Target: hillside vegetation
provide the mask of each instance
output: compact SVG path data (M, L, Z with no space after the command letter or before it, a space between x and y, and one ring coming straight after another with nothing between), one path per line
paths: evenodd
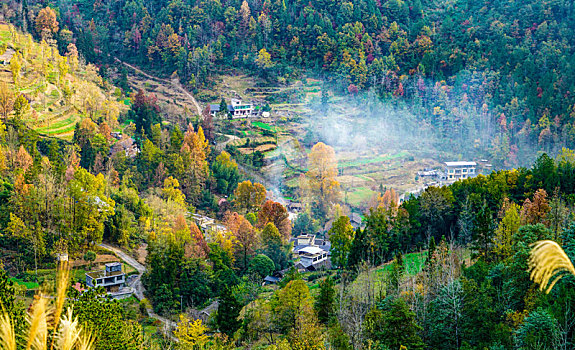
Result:
M563 145L573 148L575 141L573 106L575 102L574 54L575 50L575 13L573 2L531 0L518 2L507 0L498 2L461 0L443 1L415 0L347 0L185 1L79 1L71 5L69 1L55 1L59 8L59 19L62 27L73 32L79 49L89 61L114 62L106 55L121 57L167 75L176 74L189 88L196 89L214 84L213 76L227 66L243 68L269 81L273 85L288 83L307 71L333 83L338 93L365 98L377 97L387 103L405 105L415 116L417 126L432 131L438 145L448 148L459 147L464 154L489 153L499 165L514 166L533 161L537 150L557 153ZM38 13L41 3L33 1L19 7L16 0L9 0L6 12L7 18L22 26L35 27L26 14ZM58 42L69 43L70 37L55 32Z
M542 350L573 349L575 342L575 229L575 151L567 147L573 144L572 88L573 2L528 0L522 2L383 0L263 0L147 0L23 2L8 0L0 5L0 21L11 21L0 30L2 69L0 100L0 349L47 349L46 340L55 341L51 349L298 350ZM275 124L271 117L237 119L197 107L200 119L186 113L174 119L169 90L160 98L138 87L152 86L141 80L128 101L118 101L130 88L126 73L114 66L136 63L133 70L158 84L165 82L195 106L195 99L181 85L204 91L202 102L210 102L209 86L218 70L260 75L248 83L241 78L222 86L231 93L238 86L271 103L271 113L285 113ZM481 156L488 151L501 165L510 166L537 156L529 166L493 171L438 186L428 184L402 197L399 177L414 171L418 154L400 145L413 142L437 159L422 159L433 167L443 157L432 146L450 146L455 154ZM112 281L118 271L95 278L107 285L88 288L86 272L113 261L124 262L123 273L137 277ZM259 174L276 157L277 178L291 188L289 201ZM337 119L346 99L358 118ZM293 83L302 72L323 78L303 84ZM109 297L118 291L135 296L120 302ZM299 121L316 117L324 123L305 126ZM128 126L116 137L117 117ZM353 146L358 138L369 147L360 152ZM305 106L283 92L311 100ZM84 330L94 337L74 344ZM249 85L283 85L276 95L270 87ZM393 151L381 151L386 142L399 148ZM362 203L361 214L349 209ZM171 77L153 77L143 70ZM108 80L126 90L113 89Z
M39 43L32 39L32 35L19 33L13 26L0 24L0 42L5 64L0 67L0 82L8 92L12 101L18 100L13 112L24 122L41 134L67 139L71 140L76 123L87 117L100 122L105 122L112 128L117 128L117 117L129 107L120 101L121 91L108 84L100 77L96 65L82 63L74 46L69 46L65 56L60 55L57 49L43 41Z

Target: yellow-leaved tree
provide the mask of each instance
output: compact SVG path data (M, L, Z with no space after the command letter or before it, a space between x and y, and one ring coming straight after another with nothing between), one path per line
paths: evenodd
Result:
M204 135L202 127L199 127L196 133L191 123L184 135L184 140L180 152L184 161L186 170L186 174L183 186L186 193L194 204L199 199L209 174L208 164L206 159L209 153L209 145Z
M235 204L238 209L245 209L246 212L250 212L252 210L261 206L264 201L266 197L266 191L265 187L261 184L257 183L253 183L248 180L238 184L236 191L234 192L235 200Z
M204 325L200 319L194 320L190 320L186 315L182 314L179 317L178 325L174 333L174 335L185 349L201 349L208 343L209 339L208 335L205 334L208 328Z
M494 240L494 245L493 249L495 256L499 259L504 259L512 255L512 236L518 231L521 224L521 220L519 212L520 208L517 204L511 203L506 199L502 207L501 212L503 215L501 222L496 230Z
M319 217L326 217L333 205L339 202L341 197L340 190L340 185L336 178L338 174L337 166L337 162L333 148L319 141L312 149L309 155L309 170L305 176L306 181L304 185L307 190L307 197L308 197L313 209Z
M180 185L177 179L176 179L171 176L164 180L164 187L162 188L162 192L166 200L175 202L185 207L185 196L179 189Z
M4 82L0 82L0 116L5 119L7 119L8 115L12 112L14 99L14 94L10 87Z

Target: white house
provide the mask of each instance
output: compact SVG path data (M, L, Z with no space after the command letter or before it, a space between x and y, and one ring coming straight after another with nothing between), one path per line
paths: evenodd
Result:
M238 99L232 99L231 104L227 105L228 113L234 118L242 118L249 117L255 115L255 105L251 103L244 103ZM220 104L210 104L210 114L215 117L220 111Z
M304 248L303 248L298 251L299 257L299 262L304 268L309 269L313 267L314 270L317 269L317 266L321 266L328 261L328 252L316 246L309 246Z
M451 182L476 176L476 170L477 162L458 161L456 162L445 162L445 177L444 179Z
M123 287L125 287L126 281L126 276L122 269L122 263L117 262L106 264L104 270L89 272L86 273L86 284L90 287L97 287L101 286L105 288L109 292L117 292Z

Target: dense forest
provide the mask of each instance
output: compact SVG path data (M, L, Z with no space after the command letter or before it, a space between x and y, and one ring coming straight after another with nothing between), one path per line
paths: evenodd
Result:
M339 93L364 96L363 91L373 90L384 102L405 106L423 123L432 126L441 145L464 147L467 152L488 152L498 164L510 167L532 162L538 149L555 155L563 146L574 148L575 144L573 111L575 82L573 68L575 15L572 1L497 2L396 0L310 1L173 1L56 1L61 31L53 33L62 52L72 40L88 62L113 63L114 56L137 63L168 75L175 74L192 89L212 84L210 77L227 66L247 69L275 83L286 83L306 71L332 82ZM6 17L21 27L42 35L32 21L44 3L9 1L2 6Z
M0 23L0 55L11 52L10 62L0 67L0 302L0 347L7 349L285 349L572 349L575 345L575 276L567 275L560 280L534 278L534 242L555 240L562 269L575 274L575 257L575 160L572 110L573 2L474 3L413 1L208 2L131 2L115 1L39 3L4 1L0 11L11 25ZM400 202L394 190L382 187L359 227L353 227L342 198L335 151L320 141L308 152L299 197L303 208L292 223L288 209L254 179L249 170L262 165L257 153L237 159L218 146L209 109L186 125L162 120L162 111L155 96L144 91L129 91L122 80L112 81L106 75L116 56L161 74L177 76L192 90L211 83L212 76L229 66L259 73L263 79L285 83L307 70L321 76L344 94L361 96L370 90L389 103L408 106L443 137L456 132L472 141L461 147L488 148L510 167L525 159L536 158L529 166L502 170L425 190ZM85 273L116 260L132 267L133 285L142 284L128 300L112 300L103 288L87 288ZM329 241L331 268L306 271L297 268L293 237L315 234ZM52 125L57 137L40 127L71 110L72 131ZM133 263L104 244L142 259ZM197 217L222 224L203 227ZM277 284L263 284L265 277L277 277Z

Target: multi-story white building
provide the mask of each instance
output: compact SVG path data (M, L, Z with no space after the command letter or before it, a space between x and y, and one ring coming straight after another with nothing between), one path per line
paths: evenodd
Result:
M445 180L450 182L477 176L476 170L477 162L458 161L456 162L445 162Z
M101 286L105 288L107 292L113 293L117 292L126 285L126 276L122 269L122 264L118 262L106 264L104 270L89 272L86 273L86 283L89 287L93 287L93 288Z
M255 105L250 103L242 103L242 101L238 99L232 99L230 105L227 105L228 112L232 118L242 118L249 117L255 115ZM215 117L220 111L220 104L210 104L210 113Z
M303 267L309 270L315 270L324 265L328 262L328 252L316 246L309 246L299 250L298 252L300 263Z

